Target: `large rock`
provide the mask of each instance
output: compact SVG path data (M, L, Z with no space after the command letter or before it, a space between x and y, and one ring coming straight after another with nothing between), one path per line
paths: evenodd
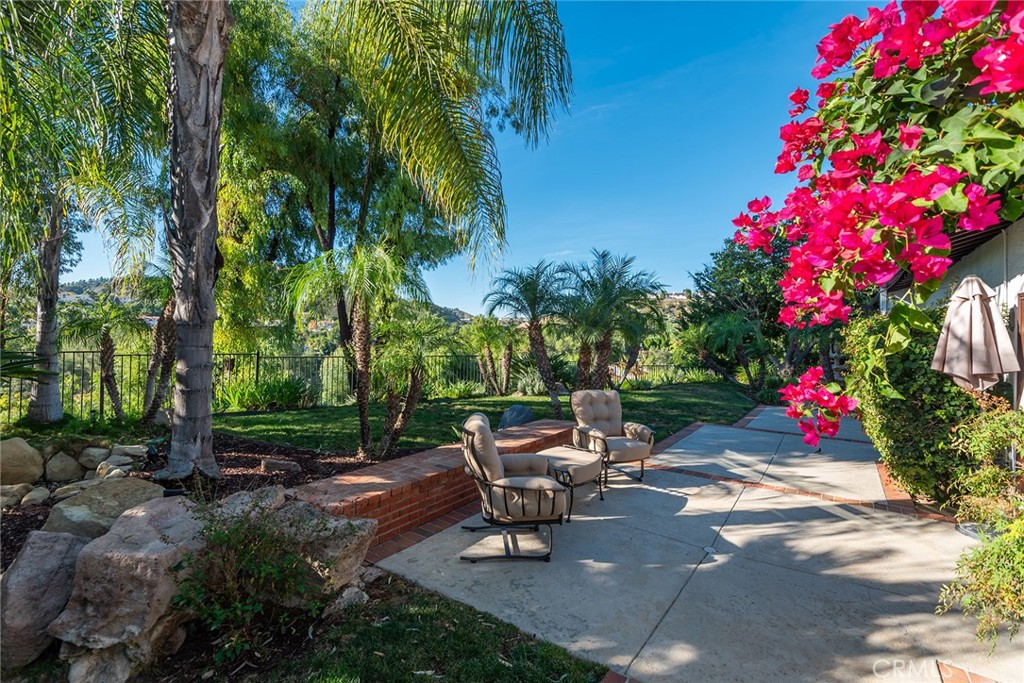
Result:
M112 453L112 455L105 460L101 465L105 464L109 467L114 467L131 466L135 464L135 459L127 455Z
M76 559L89 539L70 534L33 531L29 535L16 559L0 579L0 628L3 634L3 646L0 650L0 663L5 670L27 665L38 657L53 640L46 629L64 610L72 591Z
M92 538L100 537L109 530L119 516L125 511L152 499L163 497L163 487L138 478L124 478L122 479L103 480L72 497L56 504L52 509L42 530L49 531L62 531Z
M201 523L194 514L195 504L183 497L154 499L132 508L115 521L108 533L88 543L78 557L73 590L66 608L50 625L49 634L66 642L60 656L71 660L68 683L123 683L130 675L155 657L171 654L181 646L185 636L182 625L189 615L170 607L177 590L178 575L175 569L189 553L202 551Z
M531 409L525 406L518 404L514 404L504 411L499 424L498 429L503 429L509 427L524 425L536 419Z
M14 485L0 485L0 505L4 508L17 506L21 501L33 488L30 484L23 483Z
M241 491L227 497L221 501L219 513L229 517L238 516L244 513L249 514L276 510L286 503L284 486L279 485L248 491Z
M50 457L47 461L45 467L46 479L53 482L67 482L80 480L85 473L85 469L81 466L77 460L63 452L59 452Z
M100 484L101 480L95 479L95 471L91 470L86 473L86 477L82 481L74 482L58 488L52 493L55 500L59 501L70 497L76 495L84 490Z
M111 450L111 458L127 458L127 462L112 463L115 464L128 464L133 460L141 459L146 457L148 449L147 445L114 445Z
M111 454L109 449L100 447L88 447L83 449L79 455L78 460L81 465L88 469L95 469L99 464L107 459Z
M20 504L23 506L34 505L42 503L46 501L50 497L50 493L48 489L44 487L36 487L26 494L22 499Z
M165 409L159 409L156 413L153 420L153 424L157 426L169 426L171 423L171 419L169 411Z
M36 449L29 445L24 439L18 437L0 441L0 485L32 484L42 477L44 469L44 462L42 454Z
M325 590L333 591L358 579L358 573L377 528L377 521L373 519L355 519L337 518L305 501L290 501L274 512L275 521L296 541L297 549L305 556L313 560L325 583Z

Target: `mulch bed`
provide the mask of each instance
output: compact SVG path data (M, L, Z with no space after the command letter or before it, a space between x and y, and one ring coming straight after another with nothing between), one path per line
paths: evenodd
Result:
M221 471L221 479L215 480L195 476L183 482L165 485L170 489L179 486L200 499L217 500L237 492L279 484L288 487L294 487L317 480L345 473L371 465L378 461L362 458L352 452L325 453L311 449L267 442L223 434L214 434L214 452ZM20 551L29 533L42 527L53 503L3 510L0 528L0 570L4 572ZM301 466L301 472L262 472L261 458L293 461ZM164 467L167 443L159 447L157 458L147 463L142 470L131 475L149 480L153 480L153 473ZM401 457L420 450L414 448L398 449L394 457ZM51 491L58 485L50 485Z

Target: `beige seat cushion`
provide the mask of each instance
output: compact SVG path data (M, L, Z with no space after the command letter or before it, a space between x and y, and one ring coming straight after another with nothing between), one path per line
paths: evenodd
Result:
M609 452L609 463L617 463L634 462L647 459L651 453L651 447L649 443L638 441L624 437L608 437L607 440Z
M585 390L574 392L571 397L571 406L578 425L586 425L597 429L609 436L622 436L622 411L618 391Z
M478 476L486 481L493 481L503 478L505 474L503 465L499 456L487 416L482 413L473 413L463 424L463 428L472 434L473 453L468 452L464 444L464 455L468 465Z
M496 486L489 488L490 494L489 499L486 503L495 519L504 522L526 522L556 519L566 511L567 503L565 488L548 476L518 476L505 478L491 483Z
M503 466L505 476L516 476L545 475L547 471L547 460L539 455L530 453L518 453L516 454L505 454L499 456Z
M551 466L568 471L575 486L587 483L596 479L602 473L602 454L589 451L585 451L564 447L555 447L541 451L539 455L543 456Z

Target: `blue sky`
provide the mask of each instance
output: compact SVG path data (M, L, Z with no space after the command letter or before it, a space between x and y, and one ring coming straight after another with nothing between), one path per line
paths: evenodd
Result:
M435 302L476 313L491 276L501 268L529 264L541 260L584 259L592 247L636 255L639 266L655 270L672 291L690 286L690 277L734 230L730 222L750 198L768 193L780 201L795 183L795 176L774 176L773 167L779 148L778 129L787 119L788 95L796 86L815 88L809 73L816 57L815 44L831 24L850 13L862 13L866 3L823 2L562 2L559 6L573 67L575 96L570 113L559 118L547 144L530 151L511 133L498 136L508 214L508 244L503 254L489 262L480 262L472 275L461 258L425 275ZM87 235L84 259L66 280L107 275L110 269L98 235Z

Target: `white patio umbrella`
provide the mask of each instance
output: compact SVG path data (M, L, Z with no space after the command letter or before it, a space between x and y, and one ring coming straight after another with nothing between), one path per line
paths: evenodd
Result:
M985 391L1000 381L1002 375L1020 370L1013 344L1000 314L993 290L977 276L968 276L960 284L951 297L944 324L933 359L931 367L950 376L958 386Z

